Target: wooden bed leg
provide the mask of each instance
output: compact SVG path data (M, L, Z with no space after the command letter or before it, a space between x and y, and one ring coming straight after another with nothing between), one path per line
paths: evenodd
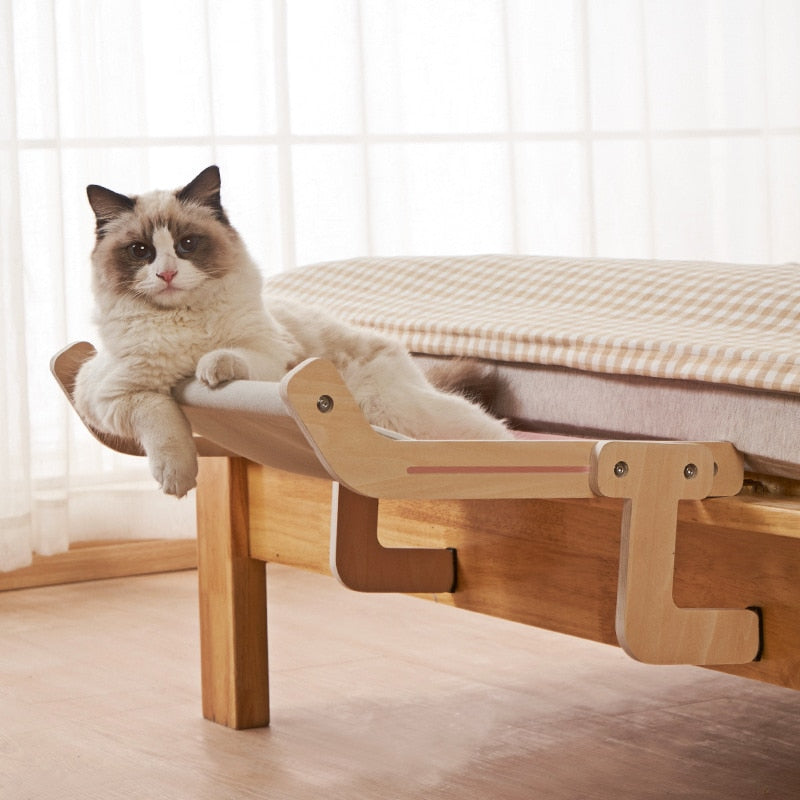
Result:
M366 592L437 593L455 591L455 553L454 549L398 548L384 548L377 537L378 511L378 500L358 494L334 481L332 494L331 543L330 556L332 573L349 589Z
M701 499L709 496L716 466L710 448L696 443L604 442L597 445L594 456L593 486L599 494L626 499L623 514L616 624L617 637L624 650L635 659L654 664L724 665L748 663L756 658L760 647L759 617L754 611L743 609L688 609L676 607L673 598L674 561L678 503L679 499Z
M197 492L198 557L203 715L208 719L238 730L269 725L269 711L266 606L266 564L249 557L247 463L243 458L201 458Z

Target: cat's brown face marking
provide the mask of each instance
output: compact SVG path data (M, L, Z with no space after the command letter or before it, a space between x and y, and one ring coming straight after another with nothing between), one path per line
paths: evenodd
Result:
M87 192L97 220L97 239L93 257L96 284L99 288L134 295L158 306L171 307L190 303L193 292L208 281L223 277L236 267L242 248L238 235L230 225L219 202L219 174L216 167L210 167L184 188L175 192L154 192L137 197L127 197L97 186L88 187Z

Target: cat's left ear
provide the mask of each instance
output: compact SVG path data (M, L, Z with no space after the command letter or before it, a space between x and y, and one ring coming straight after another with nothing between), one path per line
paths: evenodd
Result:
M215 164L203 170L188 184L176 193L177 199L182 202L193 202L210 208L221 222L229 224L221 204L220 190L221 182L219 169Z

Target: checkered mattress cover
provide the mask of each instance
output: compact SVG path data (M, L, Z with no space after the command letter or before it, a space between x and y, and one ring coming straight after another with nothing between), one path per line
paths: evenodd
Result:
M800 265L764 266L695 262L591 259L488 255L484 256L361 258L323 263L281 273L266 282L269 296L284 294L322 308L354 323L398 336L411 351L432 355L468 356L513 363L557 366L595 373L697 381L800 395Z

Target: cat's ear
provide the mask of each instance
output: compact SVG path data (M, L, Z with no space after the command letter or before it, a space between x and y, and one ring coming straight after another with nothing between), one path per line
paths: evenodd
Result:
M132 210L135 204L134 199L98 185L89 185L86 190L89 202L95 214L97 225L96 229L98 236L102 235L103 230L107 224L125 212Z
M182 202L193 202L211 209L219 220L225 224L229 224L221 204L220 190L221 186L221 181L219 169L215 164L203 170L188 184L176 193L177 199Z

